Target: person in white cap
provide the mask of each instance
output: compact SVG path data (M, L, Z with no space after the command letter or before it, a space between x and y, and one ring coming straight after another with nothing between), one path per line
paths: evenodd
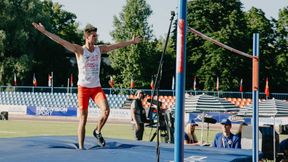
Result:
M222 127L222 133L217 133L215 136L214 140L212 144L212 147L223 148L230 148L241 149L241 145L239 136L235 135L231 132L232 124L230 120L228 119L224 119L221 121Z

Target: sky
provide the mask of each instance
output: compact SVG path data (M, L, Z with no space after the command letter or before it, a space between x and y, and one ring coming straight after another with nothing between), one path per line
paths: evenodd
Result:
M113 16L119 17L119 13L121 13L123 7L126 3L126 0L62 0L52 0L53 2L57 2L62 5L64 10L74 13L77 17L77 21L82 29L88 23L92 24L98 28L99 40L106 42L113 42L112 38L109 33L113 30ZM179 0L145 0L150 6L153 12L148 20L153 30L153 34L157 37L155 38L165 37L168 31L170 20L171 15L171 11L178 12ZM245 11L249 10L252 6L257 8L263 10L267 18L271 18L272 17L277 19L279 10L283 8L288 6L288 0L240 0L243 4L243 10Z

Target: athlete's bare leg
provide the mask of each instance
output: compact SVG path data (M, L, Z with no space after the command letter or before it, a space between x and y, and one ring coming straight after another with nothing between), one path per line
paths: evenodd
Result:
M99 121L96 127L97 132L101 132L101 131L107 120L109 116L110 112L110 110L107 100L105 99L106 100L102 100L97 103L99 104L97 104L100 109L100 113L101 112Z
M85 131L86 132L85 128L87 120L88 112L88 110L87 109L83 110L85 109L81 109L79 110L80 114L79 117L78 132L78 139L79 149L84 149Z

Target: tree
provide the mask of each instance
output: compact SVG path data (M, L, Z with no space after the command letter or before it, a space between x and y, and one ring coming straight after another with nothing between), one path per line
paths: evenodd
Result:
M166 53L164 53L164 48L167 37L163 38L159 38L159 39L157 42L157 46L155 47L157 52L157 55L158 57L152 59L155 59L159 62L156 62L157 67L155 68L158 70L159 65L162 53L163 55L163 63L161 80L160 85L160 89L171 89L172 79L173 76L175 76L176 69L175 71L176 63L176 53L174 48L173 39L174 38L173 33L171 33L171 37L168 38L168 41L166 49ZM156 70L156 72L155 75L157 72ZM168 28L167 29L168 31Z
M31 85L32 74L37 73L40 85L46 85L48 72L55 71L55 86L64 85L71 72L71 66L70 59L72 55L68 54L66 50L34 30L31 24L33 22L42 22L47 28L49 30L68 40L76 43L80 43L82 38L78 31L78 24L74 22L76 18L75 14L67 12L61 9L62 6L57 3L50 1L29 0L13 1L4 0L0 2L1 9L0 16L1 18L0 27L3 31L2 38L4 34L6 39L0 39L3 43L3 47L0 48L3 51L1 56L0 81L1 85L6 85L10 83L13 77L13 72L17 73L17 77L20 78L19 85Z
M259 69L260 73L259 78L259 83L260 91L264 91L265 83L265 78L269 76L269 80L275 80L275 75L272 68L275 64L275 59L277 54L275 52L273 45L275 41L275 35L273 29L273 25L270 20L269 20L265 17L265 13L262 10L252 7L245 15L246 20L248 28L247 35L249 35L251 39L253 35L253 33L259 33L260 40L259 41L260 55L259 60ZM273 87L272 84L271 87ZM251 52L252 54L252 49Z
M1 64L0 75L0 83L3 85L7 84L11 84L11 81L13 77L13 72L15 72L20 79L24 77L31 68L30 63L31 65L30 47L32 47L28 45L29 33L29 28L30 26L29 21L30 15L41 3L37 0L30 0L14 1L4 0L0 2L1 9L0 18L1 18L0 29L2 29L2 38L1 42L3 42L1 51L0 60ZM29 26L26 25L29 24Z
M288 23L288 6L280 10L278 18L278 21L275 22L276 30L276 34L275 38L276 40L273 46L274 47L274 51L277 55L276 57L275 64L271 70L273 70L273 74L275 74L275 78L272 80L275 81L271 85L271 89L273 89L278 92L287 92L288 90L288 74L287 70L288 58L288 27L287 29Z
M188 78L186 86L188 89L192 89L192 78L196 75L200 82L200 89L209 90L215 90L216 86L216 81L217 75L220 79L220 90L229 90L238 88L240 78L243 73L240 65L247 60L243 56L239 56L220 47L188 32L187 35L187 70L187 78ZM242 51L247 51L245 32L246 30L246 24L244 18L244 14L241 10L242 6L241 2L237 0L228 0L224 1L220 0L193 0L188 2L188 6L187 25L223 43Z
M111 55L109 56L111 60L111 64L113 68L117 72L116 83L121 84L127 88L130 86L130 81L132 77L136 83L136 87L142 87L149 84L151 78L150 77L155 65L150 59L155 55L155 50L152 48L156 45L151 41L152 37L152 32L151 28L148 23L148 18L152 13L150 7L145 0L127 0L126 4L123 8L122 13L120 13L119 17L114 16L113 24L115 29L110 33L114 41L126 40L130 39L134 36L139 35L143 37L141 44L130 46L126 48L113 51ZM147 76L149 72L149 77Z
M0 30L0 58L3 57L4 53L3 54L4 50L4 47L5 33L3 30Z
M33 67L33 72L41 75L38 83L47 86L47 74L53 71L54 73L54 77L53 81L55 86L62 86L66 85L66 81L69 77L71 73L76 74L77 69L76 64L71 64L71 60L75 59L75 55L67 50L63 47L49 39L33 29L33 35L30 42L35 45L36 44L35 48L33 50L34 58L37 63ZM72 13L66 11L62 9L62 5L55 3L51 1L44 1L42 8L42 15L33 21L42 22L49 31L58 35L62 38L74 43L78 44L82 44L82 34L78 30L78 25L75 20L76 20L76 15ZM46 66L44 70L42 66Z

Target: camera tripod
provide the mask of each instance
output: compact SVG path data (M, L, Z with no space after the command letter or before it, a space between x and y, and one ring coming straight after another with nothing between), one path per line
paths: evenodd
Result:
M157 122L155 123L150 124L147 126L151 128L150 137L150 142L152 142L157 135L157 131L159 131L160 139L161 137L161 142L170 143L174 143L174 135L173 137L174 131L174 121L172 115L171 117L171 113L166 113L168 112L164 113L160 113L160 119L159 117L160 123L158 130L157 129ZM153 121L158 120L158 113L155 113L153 116ZM154 128L156 129L151 138L152 129Z
M175 12L173 11L171 11L171 16L170 21L169 28L163 52L161 56L157 73L154 83L155 83L155 88L152 88L153 90L151 94L152 97L151 98L153 102L154 93L156 89L157 91L156 90L157 96L157 113L159 117L158 118L156 126L157 126L156 135L154 136L157 136L156 155L156 161L159 162L160 162L160 147L159 143L160 131L161 131L160 129L161 123L160 119L160 115L162 116L160 112L160 108L158 102L159 104L159 94L160 84L162 76L162 68L164 60L164 55L166 52L168 41L171 29L172 22L174 18L175 14ZM152 103L150 106L150 111L151 109L151 107Z
M159 129L159 133L162 140L160 141L163 142L168 143L169 141L169 137L168 132L166 128L160 126ZM157 129L156 129L151 138L150 137L150 142L152 142L156 136L157 134ZM151 137L152 130L153 128L157 128L156 124L154 125L156 126L151 126L151 131L150 135Z

